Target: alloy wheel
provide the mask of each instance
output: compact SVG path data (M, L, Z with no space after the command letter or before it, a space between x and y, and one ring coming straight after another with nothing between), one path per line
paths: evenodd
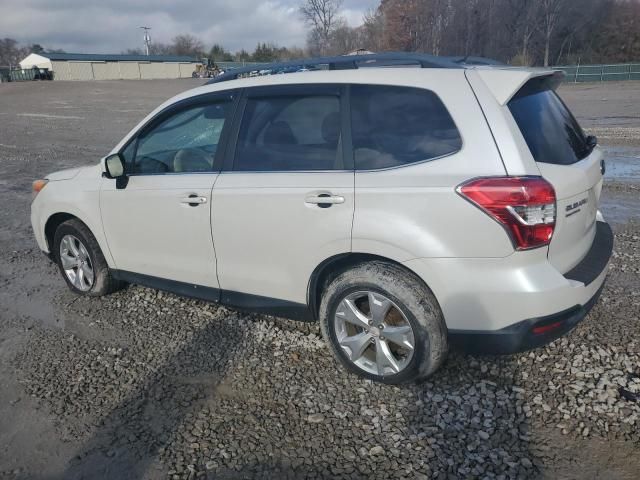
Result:
M93 285L95 276L91 259L86 248L78 238L67 233L62 239L60 243L60 260L65 274L72 285L79 290L85 292L90 290Z
M343 298L338 305L334 318L334 325L337 341L349 360L359 368L371 374L382 376L397 374L406 368L412 359L415 347L415 336L410 323L400 308L391 300L384 295L374 291L358 291Z

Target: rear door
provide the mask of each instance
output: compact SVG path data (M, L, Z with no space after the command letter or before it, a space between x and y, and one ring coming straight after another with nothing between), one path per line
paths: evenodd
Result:
M543 77L531 80L509 101L508 107L521 132L542 176L554 186L557 199L557 211L556 224L549 250L549 260L561 272L567 272L582 260L591 246L596 232L596 219L603 180L604 168L602 150L592 145L576 120L554 90L556 84Z
M314 269L326 258L351 251L351 233L354 205L354 170L342 136L345 124L343 87L331 85L289 85L280 87L255 87L246 90L240 104L224 168L216 182L213 192L212 213L214 243L216 247L218 279L223 290L305 304L308 282ZM254 298L257 303L269 300Z

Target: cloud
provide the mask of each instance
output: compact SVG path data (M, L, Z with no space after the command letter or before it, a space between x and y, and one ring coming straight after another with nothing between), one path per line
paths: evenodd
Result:
M151 26L152 41L168 44L175 35L189 33L201 39L207 47L218 42L233 51L243 48L252 51L258 42L272 42L282 46L304 46L307 30L298 13L299 0L77 0L0 0L0 31L3 37L14 38L24 44L38 43L47 48L61 48L69 52L100 53L115 53L131 48L143 47L141 26ZM378 0L344 0L343 15L352 26L360 24L364 11L378 4Z

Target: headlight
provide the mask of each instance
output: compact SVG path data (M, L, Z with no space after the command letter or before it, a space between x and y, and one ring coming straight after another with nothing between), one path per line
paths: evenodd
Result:
M49 181L50 180L44 179L41 179L34 181L32 185L32 201L33 201L39 192L46 186Z

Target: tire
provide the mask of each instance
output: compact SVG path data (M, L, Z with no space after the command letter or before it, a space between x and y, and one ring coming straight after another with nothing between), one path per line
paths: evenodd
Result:
M423 380L435 372L443 362L448 351L447 330L438 302L427 286L414 274L394 264L376 261L361 264L341 273L326 286L321 301L319 315L323 336L330 347L333 356L350 371L362 377L387 384L404 384ZM360 325L363 315L352 316L353 308L347 308L348 304L360 305L369 323L369 328ZM371 325L372 318L379 318L390 304L381 325ZM354 350L347 351L341 345L341 339L344 344L353 342ZM372 300L379 310L372 313L369 305ZM389 362L389 353L394 356L395 362ZM365 347L365 339L371 344ZM390 338L384 337L385 330ZM412 348L405 347L412 344Z
M76 219L71 219L60 224L56 230L54 237L52 252L53 257L60 270L61 274L71 291L77 294L87 296L101 296L106 295L122 288L125 284L117 280L112 276L106 261L94 236L85 224ZM93 272L93 279L89 286L88 280L83 281L78 274L74 277L77 281L73 282L65 269L75 257L72 251L73 247L82 252L78 256L84 259L84 267L83 272L89 269ZM64 251L70 252L67 260L63 259ZM78 273L81 267L76 267L71 269ZM77 242L69 243L74 238ZM89 277L82 275L85 279Z

